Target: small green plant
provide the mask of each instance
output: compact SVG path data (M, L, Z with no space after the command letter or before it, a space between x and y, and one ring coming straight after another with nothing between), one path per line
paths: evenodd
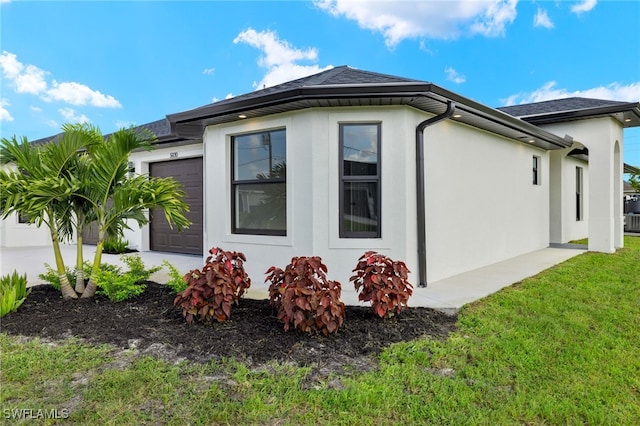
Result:
M120 257L121 261L127 265L129 269L127 274L129 274L138 281L143 281L148 280L151 275L156 272L163 268L160 266L155 266L151 268L146 269L143 261L139 255L121 255Z
M24 301L30 292L26 289L27 281L27 274L20 275L14 270L13 274L0 277L0 317L3 317L9 313L17 310Z
M122 254L127 251L129 242L117 236L108 236L105 240L103 246L103 252L111 254Z
M182 291L178 293L174 301L174 306L181 308L184 317L188 323L192 323L194 318L204 321L215 319L220 322L224 321L230 317L232 304L237 301L251 285L251 281L244 269L245 255L239 252L225 251L219 248L212 248L204 266L202 270L194 269L185 276L187 287Z
M187 275L183 275L176 267L166 260L163 260L162 265L168 270L170 278L167 282L166 285L170 287L176 294L186 289L187 285Z
M56 271L47 263L45 263L46 272L38 275L40 279L48 283L58 290L60 289L60 280ZM100 267L102 271L110 271L117 274L121 273L121 269L119 266L112 264L102 263ZM83 277L88 277L84 280L87 281L92 271L92 266L89 261L85 261L83 265ZM72 271L67 265L65 268L67 277L70 282L76 282L76 270Z
M51 284L55 289L60 290L60 279L56 270L55 270L47 263L45 263L46 272L38 275L40 279ZM76 273L70 269L66 265L66 275L70 283L71 282L75 282L76 278Z
M146 287L145 281L154 273L161 269L159 266L146 269L144 263L139 255L122 255L119 259L129 267L128 272L122 272L120 268L116 267L102 268L95 278L100 293L106 295L111 301L118 302L130 299L143 293Z
M344 303L340 301L341 291L341 284L336 281L331 281L326 278L327 267L322 262L320 257L303 257L293 257L291 263L283 270L273 266L268 269L265 281L270 281L269 292L269 302L277 310L277 316L284 324L284 329L288 331L291 326L304 332L321 332L325 335L336 332L343 322L346 314Z
M360 257L357 265L352 271L357 273L349 279L353 282L360 301L371 302L373 311L381 318L388 318L408 307L407 302L412 293L413 286L408 281L408 275L409 271L404 262L392 260L386 256L370 250Z

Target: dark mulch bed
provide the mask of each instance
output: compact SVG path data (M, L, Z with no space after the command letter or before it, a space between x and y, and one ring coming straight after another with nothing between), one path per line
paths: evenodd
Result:
M36 336L53 340L60 340L73 336L95 344L111 344L118 348L134 348L144 354L156 355L172 361L183 359L206 363L209 359L235 358L250 364L262 364L270 361L291 362L301 366L325 365L329 368L361 364L361 370L375 363L375 356L389 344L427 336L442 338L455 328L456 318L427 308L411 308L389 319L383 320L375 316L369 307L347 306L345 322L336 334L328 336L305 334L293 331L286 332L266 300L241 299L233 308L230 321L187 325L180 312L173 307L174 295L168 287L150 281L144 294L129 301L114 303L102 296L89 299L66 301L61 299L60 292L48 285L36 286L18 311L10 314L1 320L1 332L14 335Z

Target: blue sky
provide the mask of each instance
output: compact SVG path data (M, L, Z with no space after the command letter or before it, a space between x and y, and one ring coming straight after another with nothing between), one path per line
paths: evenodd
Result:
M228 2L218 1L175 2L155 1L68 2L0 0L0 136L26 136L31 140L58 133L62 123L88 121L107 133L120 127L147 123L165 116L340 65L432 82L493 107L572 96L579 96L634 102L640 101L640 1L528 1L506 0L476 1L384 1L354 0ZM625 162L640 166L640 128L625 131Z

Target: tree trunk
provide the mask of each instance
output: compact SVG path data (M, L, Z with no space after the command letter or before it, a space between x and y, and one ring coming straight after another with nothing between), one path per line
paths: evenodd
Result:
M81 227L79 227L77 231L77 243L76 266L76 275L75 292L80 294L85 291L84 275L83 266L84 262L83 257L83 243L81 231Z
M59 277L60 283L60 288L62 295L64 299L77 299L78 297L74 290L71 286L67 276L66 271L63 260L58 239L56 231L51 233L57 272Z
M89 281L81 297L84 298L89 298L94 296L97 290L97 286L95 281L95 277L100 270L102 252L103 248L104 241L103 240L104 232L100 231L99 233L94 260L90 277L89 276Z

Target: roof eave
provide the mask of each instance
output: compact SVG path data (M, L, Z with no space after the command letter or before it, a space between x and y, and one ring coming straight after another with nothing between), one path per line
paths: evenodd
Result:
M623 173L628 174L635 174L640 175L640 168L624 163L623 169Z
M305 98L347 94L351 96L368 94L370 96L395 93L399 85L409 91L429 91L430 83L394 83L392 84L327 85L308 86L286 90L258 97L225 101L178 113L167 115L167 119L172 123L178 123L182 124L214 117L218 115L227 115L235 112L240 113L250 109L256 109L264 107L293 102Z
M172 133L192 137L202 134L205 126L216 123L216 118L221 119L236 115L240 121L240 114L249 116L249 112L282 105L315 100L365 99L384 98L404 98L408 99L428 97L441 103L444 108L448 100L455 101L457 109L524 135L520 140L543 149L557 149L569 147L572 142L511 115L463 97L431 83L413 82L397 82L386 84L362 84L309 86L282 91L257 97L227 101L167 116L171 125ZM467 124L478 126L463 116L454 120ZM406 105L412 105L407 100ZM433 113L439 112L426 110Z
M486 119L498 124L512 129L521 131L529 136L533 138L533 142L527 141L532 145L545 149L561 149L570 147L574 141L568 135L563 138L540 128L533 124L504 112L487 106L438 86L432 84L434 93L456 102L457 109L470 112L476 115L481 115ZM540 139L544 144L539 143Z
M640 126L640 103L635 102L584 109L572 110L549 113L543 113L518 117L521 119L535 125L547 124L591 118L611 116L619 120L624 127L636 127ZM623 116L616 116L621 114Z

